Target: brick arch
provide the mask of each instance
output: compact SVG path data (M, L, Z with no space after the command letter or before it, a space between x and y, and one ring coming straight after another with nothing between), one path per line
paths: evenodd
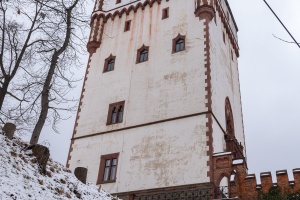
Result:
M220 187L221 180L225 177L228 179L228 185L229 187L230 174L224 172L220 174L216 181L216 186L219 187Z
M226 97L225 102L225 113L226 131L227 137L232 138L236 137L235 136L234 123L233 114L230 102L228 97Z

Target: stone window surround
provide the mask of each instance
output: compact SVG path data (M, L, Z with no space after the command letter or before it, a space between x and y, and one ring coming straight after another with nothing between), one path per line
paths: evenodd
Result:
M110 104L109 105L107 120L106 126L107 125L113 125L118 123L122 123L123 121L125 107L125 101L121 101L119 102L118 102ZM118 120L118 111L121 106L122 106L123 110L123 112L122 121L120 122L115 123L113 124L111 123L112 111L115 107L117 111L117 115L116 117Z
M143 46L137 50L137 55L136 64L145 62L149 60L149 46L145 46L143 43ZM143 50L147 50L148 52L147 59L144 61L140 62L140 57L141 53Z
M186 49L186 39L185 41L186 36L184 35L178 34L177 37L174 38L172 44L172 54L180 52L180 51L176 51L176 42L181 39L185 40L184 41L184 46L183 50L180 50L183 51Z
M108 71L107 72L108 66L109 61L114 60L114 63L116 60L116 56L113 56L111 53L109 57L105 59L103 71L103 73L106 73L114 70L114 66L112 70ZM114 64L115 67L115 63Z
M119 153L112 153L114 154L101 155L100 159L100 163L98 175L97 184L101 184L110 183L116 182L117 174ZM116 167L115 176L113 180L103 181L104 177L105 164L106 160L111 160L113 159L117 159ZM111 171L111 168L110 169Z

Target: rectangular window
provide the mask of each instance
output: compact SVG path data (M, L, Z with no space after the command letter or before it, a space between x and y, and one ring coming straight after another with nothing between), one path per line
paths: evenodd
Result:
M169 17L169 8L166 8L162 10L162 19L165 19Z
M107 121L107 125L117 124L118 123L122 123L123 121L123 117L125 101L121 101L121 102L114 103L109 105Z
M224 44L226 44L225 35L224 31L223 33L223 40Z
M117 4L121 3L121 0L116 0L116 4Z
M102 155L100 159L100 164L98 176L97 184L108 183L114 182L116 181L116 177L118 161L119 153L113 153L115 154Z
M124 32L129 31L130 30L131 20L129 20L125 22Z

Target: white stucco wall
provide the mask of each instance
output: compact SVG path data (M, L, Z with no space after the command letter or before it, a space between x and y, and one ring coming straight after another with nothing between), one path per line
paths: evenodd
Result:
M206 111L205 87L204 46L203 24L195 16L193 12L194 5L192 0L188 3L178 0L170 2L162 1L161 5L154 3L151 9L148 5L144 10L140 9L135 13L131 11L129 15L123 15L122 18L116 17L113 22L109 19L105 25L103 39L101 47L93 54L91 64L87 78L82 107L81 108L79 123L76 136L81 136L131 126L202 112ZM109 104L125 100L124 123L107 126L106 124ZM176 37L179 33L186 36L186 50L178 53L172 54L172 39ZM149 59L147 62L136 64L137 50L144 44L149 47ZM103 73L104 61L111 53L116 57L115 68L113 72ZM163 20L161 19L162 9L166 7L170 7L170 18ZM131 30L124 33L124 25L126 20L132 20Z
M206 134L206 124L207 120L205 115L199 116L161 123L143 127L107 134L76 140L73 146L76 151L71 154L72 158L70 164L72 171L77 167L88 167L88 180L96 184L98 175L100 162L100 156L113 153L120 153L119 158L117 172L117 183L112 183L104 184L100 187L108 192L113 193L133 191L154 188L185 185L205 182L209 182L207 175L208 168L207 166L208 156L205 154L208 149L206 144L207 140Z
M173 0L168 2L164 1L160 4L154 3L152 7L146 6L144 10L138 9L136 13L132 12L119 18L110 19L105 23L103 38L100 48L93 54L85 86L84 96L75 137L87 136L93 134L101 133L105 134L75 140L71 154L70 166L72 170L80 166L88 168L88 180L95 183L97 179L101 155L120 152L116 183L105 184L101 187L111 193L116 193L163 187L175 186L209 182L207 175L208 167L206 125L207 119L205 115L183 118L110 133L104 132L129 127L200 113L207 111L205 95L206 96L204 44L204 24L194 14L194 0ZM218 26L214 25L214 21L210 22L212 95L212 110L225 130L225 97L229 96L234 114L236 133L239 141L244 141L242 128L237 66L237 61L230 62L228 47L222 43L221 21L218 17ZM123 123L112 125L106 125L109 104L125 100ZM223 151L225 145L223 131L213 118L213 143L214 151L218 152ZM172 55L172 41L179 33L186 36L186 50ZM143 44L149 47L149 61L142 63L136 64L137 51ZM114 72L103 73L104 61L111 54L116 57ZM170 17L162 21L162 9L169 7ZM124 26L126 20L131 20L131 30L124 33Z
M232 109L234 121L235 135L238 141L245 147L245 142L243 126L242 115L242 111L240 95L240 89L238 67L238 61L232 46L230 42L227 34L225 34L226 38L224 44L223 39L223 32L227 33L224 28L218 13L217 14L217 23L212 20L209 25L210 29L211 43L211 61L212 93L212 110L217 119L226 132L225 111L225 101L226 97L229 97ZM233 61L231 58L231 50L233 54ZM217 149L219 150L222 147L218 145Z

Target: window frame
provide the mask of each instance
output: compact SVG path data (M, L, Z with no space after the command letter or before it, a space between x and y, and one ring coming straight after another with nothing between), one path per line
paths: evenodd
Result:
M149 46L145 46L143 43L143 46L139 49L137 51L137 55L136 64L141 63L143 63L149 60ZM145 50L147 50L147 59L142 61L140 61L141 53Z
M101 155L100 160L99 171L98 173L97 184L101 184L110 183L116 182L117 176L118 163L119 159L119 154L121 153L115 153L111 154ZM110 165L108 177L109 177L109 180L104 181L105 169L107 159L108 160L110 160ZM112 160L115 159L116 159L116 167L114 179L110 179L112 166Z
M103 71L103 73L105 73L109 72L114 71L116 62L116 56L113 56L111 53L109 57L105 59ZM113 69L108 71L108 65L111 60L115 60L114 61Z
M125 105L125 101L119 101L121 102L118 102L110 104L109 105L107 118L107 122L106 125L113 125L122 123L124 120L124 115ZM112 123L113 119L112 121L112 112L114 108L116 108L116 112L115 123ZM118 120L119 118L119 110L121 106L123 110L122 115L122 121L119 122Z
M169 18L169 7L162 9L162 20Z
M173 54L176 53L186 50L186 36L184 35L178 34L176 38L173 39L172 46L172 52ZM183 40L184 44L184 46L182 50L178 51L176 51L177 40L178 42L179 40Z

